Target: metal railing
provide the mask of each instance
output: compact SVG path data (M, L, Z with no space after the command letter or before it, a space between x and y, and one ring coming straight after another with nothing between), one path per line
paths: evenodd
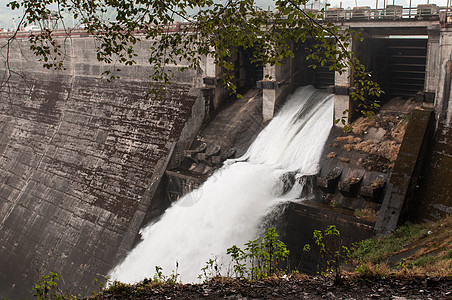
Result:
M327 22L358 21L391 20L433 20L431 21L439 20L444 26L452 26L452 7L439 7L434 4L423 4L416 7L403 7L399 5L386 5L386 8L373 9L369 7L355 7L351 9L335 8L328 8L324 11L310 8L304 8L305 11L311 13L319 19ZM53 36L63 36L67 35L76 36L83 36L90 35L85 28L69 28L64 30L62 29L53 31ZM190 27L188 23L178 22L168 26L167 31L173 32L181 31ZM18 31L15 36L21 38L30 36L34 32L36 33L40 31ZM0 38L10 38L15 32L0 32Z
M442 15L450 16L451 8L443 7L439 7L433 4L425 4L414 7L404 7L400 5L387 5L386 8L373 9L369 7L356 7L352 9L334 8L327 8L323 13L318 10L308 10L310 11L321 19L327 21L351 21L374 20L398 20L403 19L426 20L440 20ZM444 18L446 22L450 23L452 21L448 18Z

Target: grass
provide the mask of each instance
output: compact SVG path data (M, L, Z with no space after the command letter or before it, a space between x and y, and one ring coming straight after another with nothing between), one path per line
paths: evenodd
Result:
M387 236L381 236L369 239L362 242L354 253L358 261L356 270L360 273L366 275L395 275L437 276L452 278L452 233L452 215L439 221L420 224L407 224L398 228L391 234Z

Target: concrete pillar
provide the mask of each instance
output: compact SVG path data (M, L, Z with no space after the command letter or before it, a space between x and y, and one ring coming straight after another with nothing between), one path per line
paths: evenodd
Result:
M277 93L276 89L268 89L264 88L263 91L263 106L262 110L263 118L263 122L265 122L269 120L271 120L274 115L275 111L275 102Z
M293 66L294 60L291 58L287 58L282 65L266 65L263 70L264 78L263 80L257 83L257 87L263 89L263 120L264 122L272 119L278 107L281 103L292 91L294 86L293 78L294 70Z
M351 85L351 69L347 66L345 70L343 70L342 74L338 72L335 73L334 102L334 120L341 119L345 118L346 124L349 122L349 115L350 104L349 89ZM349 47L346 50L351 51L353 46L353 41L350 41ZM342 127L344 127L344 123L340 122L335 125Z
M452 28L441 28L439 39L439 50L438 61L436 71L439 74L436 85L435 110L437 114L437 121L448 127L452 127L452 84L451 80L452 56Z
M209 56L205 57L204 69L204 73L203 82L207 88L210 88L214 90L214 94L212 98L213 102L212 104L214 109L218 108L222 101L228 94L227 90L223 86L220 76L221 72L221 68L215 64L213 57Z
M263 121L265 122L271 119L275 112L275 106L277 95L278 84L276 80L277 68L276 64L272 66L270 65L265 65L263 71L264 77L262 81L258 83L258 87L263 89Z
M438 84L439 74L438 70L439 56L439 52L440 44L439 46L440 34L440 25L432 25L427 28L428 32L428 41L427 50L426 69L425 75L424 94L424 101L429 102L433 102Z
M218 74L218 70L217 66L214 62L214 58L210 56L207 56L205 62L205 69L204 71L205 77L216 77Z

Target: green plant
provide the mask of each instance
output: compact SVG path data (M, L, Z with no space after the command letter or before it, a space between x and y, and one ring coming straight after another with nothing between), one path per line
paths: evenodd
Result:
M335 276L335 281L340 281L342 277L342 269L345 264L352 258L352 248L345 246L342 238L341 238L339 230L337 229L335 225L329 225L323 232L319 230L314 230L313 235L314 242L319 248L319 253L321 254L323 262L325 263L325 271L321 272L322 274L331 273ZM303 251L310 251L311 249L310 245L306 244L303 249Z
M218 257L213 258L215 259L210 259L206 262L206 266L201 269L201 271L204 273L198 275L198 279L202 279L204 277L205 281L206 280L210 278L220 276L220 271L221 267L218 264Z
M59 280L59 275L56 273L50 272L50 274L42 276L38 283L32 288L35 297L39 300L43 300L50 299L55 300L74 299L78 298L74 296L67 296L58 288L57 283Z
M107 293L111 293L123 295L129 295L133 292L134 288L134 287L129 284L123 283L118 281L114 281L109 284L109 286L102 292Z
M246 260L246 255L244 251L235 245L234 244L231 248L227 249L227 254L230 255L233 260L233 271L236 277L240 278L244 277L246 270L246 263L243 261Z
M179 278L180 274L178 272L178 262L176 262L176 269L172 271L170 275L168 276L163 274L163 268L159 266L155 266L156 273L153 277L153 283L162 284L162 283L169 284L175 284L179 282Z
M419 267L424 267L428 265L430 265L436 262L441 259L439 257L431 256L423 256L413 261L408 264L408 268Z
M284 272L281 267L281 265L287 258L289 254L289 251L284 243L279 240L275 228L269 228L264 236L250 241L245 244L246 248L243 250L235 245L228 249L227 250L227 254L231 255L233 266L233 271L236 277L243 278L247 278L253 280L258 280L270 276L275 273Z
M402 258L398 264L397 265L397 269L399 270L406 269L408 267L407 258Z
M452 250L450 250L444 255L443 259L452 259Z
M95 283L98 285L100 293L101 292L108 286L108 285L110 278L107 276L105 276L103 280L100 280L96 278L94 278ZM94 290L93 293L94 294L95 294Z

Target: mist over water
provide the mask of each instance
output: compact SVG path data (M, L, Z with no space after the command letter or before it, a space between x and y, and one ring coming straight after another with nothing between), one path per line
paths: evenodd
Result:
M198 282L198 277L207 260L218 257L218 261L226 262L226 249L235 244L240 247L249 240L255 239L262 219L279 203L297 199L304 185L296 180L292 189L284 194L284 183L281 179L282 175L291 172L297 172L296 177L318 173L318 164L323 146L331 129L333 104L332 96L310 87L298 88L285 105L256 139L245 155L240 158L226 162L225 166L217 171L197 190L183 197L172 205L157 222L141 230L142 241L131 251L123 262L110 272L109 277L113 280L132 283L151 277L155 274L155 266L161 266L165 274L169 275L177 263L182 282Z

